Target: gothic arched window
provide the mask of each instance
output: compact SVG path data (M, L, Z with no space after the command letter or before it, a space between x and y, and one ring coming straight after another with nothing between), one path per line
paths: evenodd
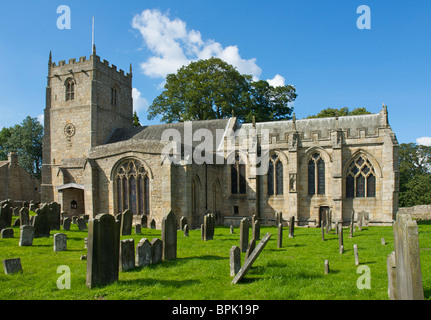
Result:
M325 194L325 162L319 153L314 153L310 159L308 163L308 195L315 195L317 189L317 194Z
M116 204L117 212L122 212L127 209L130 209L134 214L143 215L149 215L150 211L149 196L149 178L142 162L135 160L127 160L119 166L114 178L114 188L116 196Z
M65 84L66 90L66 101L74 100L74 84L75 84L73 79L69 78L70 79L67 79Z
M235 163L231 165L231 193L234 194L246 194L246 174L245 165L240 158L238 154L235 157Z
M267 189L268 195L282 195L283 193L283 165L281 161L278 156L275 154L270 157L267 178Z
M360 156L349 165L346 178L346 198L363 197L375 197L376 191L376 175L374 169L369 160L362 156Z

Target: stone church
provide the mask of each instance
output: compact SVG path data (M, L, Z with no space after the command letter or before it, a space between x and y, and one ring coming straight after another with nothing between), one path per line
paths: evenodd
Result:
M285 220L294 215L298 226L317 226L331 209L333 221L349 222L352 211L366 211L370 225L390 225L398 209L398 141L388 122L388 111L385 105L378 114L343 117L281 121L258 123L241 123L234 117L223 119L133 127L132 69L127 73L99 57L93 48L92 56L55 63L49 58L44 119L43 155L41 197L42 202L57 201L69 215L89 214L91 218L100 213L116 214L130 208L137 221L145 214L150 222L154 218L158 229L164 216L172 209L178 219L185 216L193 228L199 227L206 212L213 212L218 224L237 225L242 218L256 215L264 225L275 224L275 212L282 212ZM201 153L207 155L202 162Z

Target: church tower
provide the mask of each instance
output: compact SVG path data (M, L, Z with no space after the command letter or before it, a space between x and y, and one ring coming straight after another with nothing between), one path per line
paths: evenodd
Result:
M49 57L46 93L46 107L44 111L44 125L41 197L42 202L58 201L67 194L63 190L71 189L83 191L84 168L90 149L105 143L115 128L133 127L132 74L132 70L127 74L122 70L113 65L97 56L95 46L93 46L93 52L89 59L82 57L77 61L71 58L67 63L63 60L56 65L52 60L51 52ZM72 192L71 198L82 198Z

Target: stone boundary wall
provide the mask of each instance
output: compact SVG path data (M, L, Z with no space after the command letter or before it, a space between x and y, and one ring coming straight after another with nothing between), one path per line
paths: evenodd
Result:
M418 206L399 208L398 213L399 214L408 214L412 216L412 218L420 220L431 220L431 205L416 205Z

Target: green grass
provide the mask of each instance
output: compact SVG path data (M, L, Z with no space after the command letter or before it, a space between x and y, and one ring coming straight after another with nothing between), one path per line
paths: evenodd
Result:
M282 249L277 248L277 231L275 227L261 227L261 237L267 232L271 233L272 237L243 280L238 285L232 285L229 269L229 250L234 245L239 245L239 230L235 228L235 234L229 234L229 228L216 227L214 240L205 242L200 239L200 230L192 230L189 237L184 237L182 232L178 231L178 259L120 273L119 281L110 285L90 290L85 286L86 274L86 261L80 260L80 256L86 254L83 239L87 236L87 232L79 232L76 225L72 225L70 231L51 231L51 238L34 239L33 247L18 247L19 228L14 228L15 237L11 239L0 239L0 259L21 258L23 274L6 275L0 272L0 299L26 300L31 299L42 300L73 299L108 299L203 300L253 300L286 300L301 299L305 300L388 299L386 261L388 255L393 249L392 227L366 227L360 232L355 232L354 237L349 239L348 229L344 229L344 241L345 253L339 254L338 248L338 237L334 231L325 235L327 240L322 242L320 229L312 228L295 228L295 238L288 238L288 232L285 227ZM421 261L425 298L431 299L431 223L419 223L419 239L421 250ZM360 264L369 266L371 274L371 289L358 290L356 284L359 275L354 262L353 244L358 244ZM71 289L58 289L57 280L62 274L57 274L57 268L61 265L68 265L71 271ZM68 238L68 252L53 252L53 242L52 235L57 232L65 232ZM135 238L135 245L144 237L150 239L161 236L159 230L143 229L142 235L121 236L124 239ZM324 262L327 258L330 264L330 275L324 275ZM381 245L381 236L386 239L386 245ZM245 255L241 253L241 260L243 264Z

